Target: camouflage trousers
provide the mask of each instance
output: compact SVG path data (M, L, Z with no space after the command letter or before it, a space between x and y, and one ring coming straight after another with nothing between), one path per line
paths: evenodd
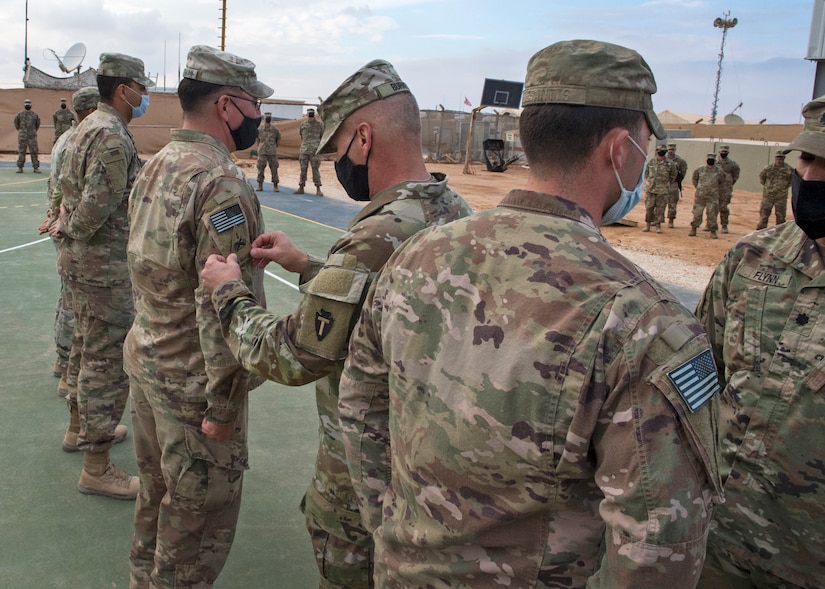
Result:
M101 452L108 450L113 444L115 427L119 424L124 413L129 392L129 380L123 368L123 342L132 322L134 314L131 286L111 288L96 287L67 280L63 283L70 291L75 325L67 375L69 394L67 398L69 405L77 407L80 420L78 446L82 451Z
M349 474L338 418L337 393L328 383L341 377L339 373L328 376L316 385L316 400L320 421L320 442L318 450L314 477L301 503L301 509L304 514L321 580L319 585L320 589L367 589L372 587L373 559L373 543L370 535L363 525Z
M316 186L320 187L321 185L320 167L321 159L319 155L299 154L300 173L299 186L302 187L305 185L307 178L307 168L311 163L313 182Z
M677 213L677 206L681 196L680 190L676 189L670 191L667 198L667 210L666 214L667 218L671 221L675 220Z
M712 549L710 540L708 546L705 563L696 589L805 589L804 586L797 585L750 564L737 562L730 554L717 548ZM811 584L807 587L819 586Z
M788 197L787 192L781 194L764 194L760 203L759 220L756 229L763 229L767 227L772 209L775 210L776 225L780 225L786 221L787 207L787 201Z
M71 294L65 283L64 279L60 276L60 293L55 307L54 339L58 361L65 371L69 359L73 341L74 323L74 317L72 309ZM60 240L52 240L56 248Z
M731 188L720 190L718 209L720 222L723 227L727 227L729 222L729 206L732 199L732 186Z
M664 223L668 194L666 193L657 194L648 192L645 197L645 222L652 224L660 224Z
M279 178L278 174L279 162L276 154L268 155L264 155L259 153L257 159L257 183L263 183L264 181L265 171L268 164L270 169L272 182L274 184L279 184Z
M31 160L32 166L35 170L39 169L38 150L38 144L36 136L35 137L27 139L18 138L18 151L17 168L23 168L26 158L26 151L28 150Z
M703 215L706 211L707 227L712 231L718 231L718 226L717 221L719 201L717 195L707 196L697 193L694 200L693 211L693 218L691 222L691 227L698 229L702 225Z
M216 441L204 435L200 428L207 405L205 401L182 396L182 386L146 382L133 375L131 379L131 410L135 449L139 469L140 489L135 505L134 534L130 554L130 589L210 588L221 573L233 544L242 497L243 475L248 466L247 451L247 405L243 408L232 437L225 441Z

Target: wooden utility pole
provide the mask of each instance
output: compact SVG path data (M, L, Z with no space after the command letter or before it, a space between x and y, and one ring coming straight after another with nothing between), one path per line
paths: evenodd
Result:
M471 169L469 162L472 142L474 131L474 124L477 112L486 107L482 105L472 108L465 154L465 162L462 174L470 174L474 173Z

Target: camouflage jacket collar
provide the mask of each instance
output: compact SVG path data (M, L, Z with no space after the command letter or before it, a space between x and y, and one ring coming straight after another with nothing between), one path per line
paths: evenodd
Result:
M510 191L498 205L500 207L509 208L565 218L583 224L601 236L600 232L587 211L576 203L563 197L521 189Z
M171 141L190 142L198 142L207 144L226 155L226 157L230 157L230 153L226 145L207 133L198 130L177 128L171 131Z
M393 201L404 199L429 199L451 189L447 186L448 178L444 173L431 173L430 180L424 181L402 182L386 188L375 194L372 198L351 221L349 226L351 227L374 213Z

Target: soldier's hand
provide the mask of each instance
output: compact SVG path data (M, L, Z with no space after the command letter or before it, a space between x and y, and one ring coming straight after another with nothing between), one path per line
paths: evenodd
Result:
M38 233L41 235L49 231L49 227L51 223L51 210L47 211L46 217L43 222L42 221L38 228Z
M216 424L204 418L202 421L201 429L205 435L216 440L221 441L227 440L232 434L234 430L234 424L228 424L222 425Z
M243 278L236 254L232 253L226 258L217 254L213 254L208 257L200 276L201 284L211 292L223 281Z
M278 231L260 235L252 242L251 256L253 260L253 265L259 268L263 268L271 261L277 263L286 270L294 273L303 274L308 264L308 255L293 244L283 232Z
M62 226L60 219L58 219L51 224L48 228L48 232L51 237L55 239L62 239L63 237L61 230Z

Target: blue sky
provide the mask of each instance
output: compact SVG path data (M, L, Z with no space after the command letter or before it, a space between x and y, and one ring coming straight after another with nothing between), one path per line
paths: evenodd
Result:
M417 96L421 108L467 109L463 97L478 105L485 78L522 81L530 55L556 41L577 38L597 39L625 45L640 52L652 66L659 88L654 100L655 109L711 115L722 32L712 22L729 11L739 22L727 35L717 116L734 111L747 120L766 120L771 123L798 123L801 108L811 97L816 64L806 58L814 0L641 0L526 0L511 2L496 0L330 0L227 0L227 50L255 61L260 79L274 88L276 97L314 101L329 94L346 76L373 58L390 60ZM29 0L28 53L34 65L54 75L61 75L47 48L62 54L74 43L82 41L89 47L85 65L96 66L100 52L113 51L139 56L159 85L175 86L189 46L196 44L220 45L220 0ZM0 88L22 87L25 0L5 0L0 20Z

